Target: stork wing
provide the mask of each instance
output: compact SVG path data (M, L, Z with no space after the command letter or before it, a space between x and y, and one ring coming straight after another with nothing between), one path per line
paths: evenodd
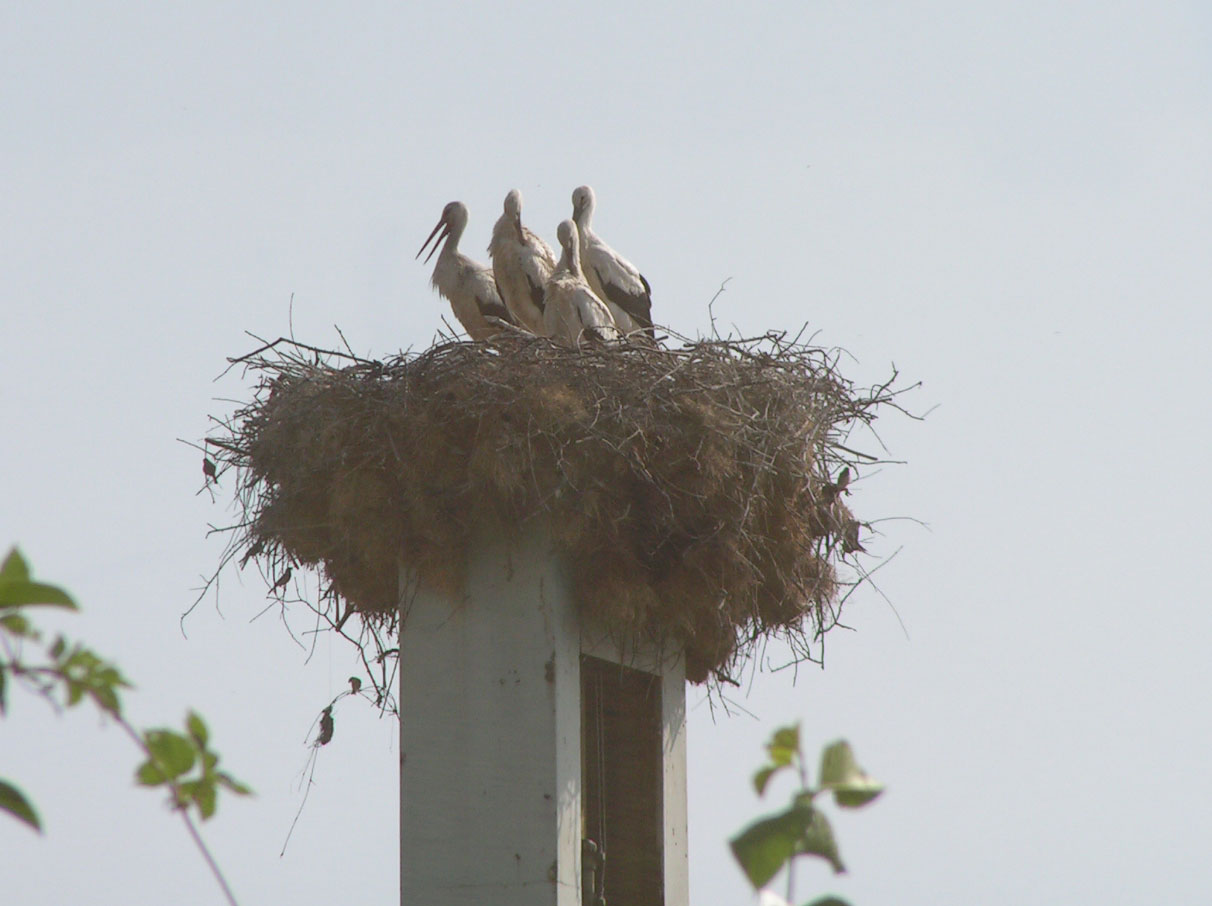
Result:
M591 317L586 318L583 310L579 306L576 311L578 321L580 328L577 333L578 339L582 337L593 343L603 343L613 339L617 339L618 331L615 327L602 324L599 319Z
M578 338L584 336L594 342L604 342L620 339L620 333L608 308L589 289L587 285L582 284L581 290L573 305L579 328L577 332Z
M543 239L528 228L523 225L523 230L524 244L532 248L546 265L548 270L552 270L556 267L557 259L551 247Z
M485 295L477 293L475 299L480 314L485 317L495 317L507 323L516 325L515 321L499 298L485 298Z
M541 314L545 309L545 289L542 283L538 284L532 279L530 273L525 274L527 283L529 287L531 300Z
M598 282L602 287L609 300L621 309L638 324L645 328L652 328L650 291L647 281L640 275L643 291L630 291L619 284L610 280L595 265L594 270Z

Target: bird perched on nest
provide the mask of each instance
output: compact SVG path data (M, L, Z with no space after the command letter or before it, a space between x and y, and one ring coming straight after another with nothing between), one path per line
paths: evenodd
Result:
M575 223L571 219L559 223L557 233L562 255L545 288L544 333L563 345L576 348L584 341L602 342L620 339L621 335L609 309L590 289L581 268L578 231Z
M449 301L456 317L473 340L483 340L500 332L501 327L491 321L493 319L512 324L512 320L499 294L492 270L470 259L458 251L458 243L468 223L468 210L462 202L452 201L446 205L437 224L417 254L418 259L436 236L438 237L425 260L426 264L440 247L431 282L441 295Z
M491 257L495 279L503 302L515 322L538 334L543 332L544 287L556 266L554 253L544 240L523 225L521 219L522 197L519 190L513 189L505 197L502 214L495 224L488 250Z
M579 232L581 262L586 280L593 291L608 305L618 327L626 335L642 330L649 336L653 336L653 323L651 317L651 290L647 281L637 268L601 240L591 228L591 222L595 207L595 196L592 187L582 185L572 192L573 218Z

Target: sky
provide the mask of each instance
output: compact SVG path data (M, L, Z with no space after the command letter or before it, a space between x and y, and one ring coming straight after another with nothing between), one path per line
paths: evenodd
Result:
M366 357L425 347L450 313L413 256L448 200L464 200L472 215L462 250L480 259L507 189L523 191L526 223L552 241L577 184L596 188L596 231L643 269L653 288L654 318L687 335L709 330L707 302L727 278L715 316L741 333L808 328L849 353L848 375L862 385L899 369L925 422L889 415L876 426L896 465L862 476L850 501L860 518L881 521L871 547L879 590L857 592L827 644L825 669L778 670L778 649L751 664L726 713L690 689L688 770L692 903L754 903L725 840L791 793L781 785L759 800L748 782L775 727L800 720L810 750L842 736L889 790L865 810L832 815L849 874L808 863L795 874L799 901L830 890L861 904L1197 901L1212 883L1209 770L1212 609L1199 570L1209 546L1208 302L1212 281L1212 15L1203 3L997 3L569 4L8 4L0 14L0 261L5 349L0 361L0 546L18 542L39 577L67 586L84 611L42 620L112 657L136 685L124 702L139 726L178 725L191 706L207 717L224 766L257 790L255 799L226 799L203 831L242 903L395 902L398 895L397 727L368 708L342 704L304 804L310 724L357 668L345 643L307 636L308 619L264 614L264 583L232 572L182 625L180 618L222 550L206 528L232 517L227 487L211 502L193 443L250 391L238 372L213 380L257 335L336 343L335 324ZM159 796L132 785L138 755L120 731L83 708L58 717L40 702L14 695L0 727L0 772L37 802L46 835L0 820L6 899L15 903L220 902L217 887Z

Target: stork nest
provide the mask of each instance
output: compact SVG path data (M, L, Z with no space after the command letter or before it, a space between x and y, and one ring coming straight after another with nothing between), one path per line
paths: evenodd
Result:
M240 518L227 554L259 559L271 580L292 564L317 567L323 579L320 608L338 628L351 611L378 625L396 626L401 564L423 584L457 597L462 591L469 541L487 523L514 537L542 519L569 565L576 601L621 640L650 640L684 647L688 679L726 678L732 666L763 638L782 636L808 660L824 631L836 624L848 579L837 567L861 551L861 525L842 501L858 465L875 461L843 445L854 426L872 423L880 406L898 407L893 382L860 391L838 373L838 353L774 334L748 339L712 338L665 349L635 344L566 349L544 339L509 333L490 342L442 342L424 351L375 362L281 340L237 361L261 376L254 397L206 441L221 471L236 469Z

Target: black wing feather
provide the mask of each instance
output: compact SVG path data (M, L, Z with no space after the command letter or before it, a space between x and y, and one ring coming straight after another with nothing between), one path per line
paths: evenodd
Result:
M582 310L578 307L575 311L580 325L580 336L587 337L592 343L599 344L606 343L609 339L609 335L606 329L599 325L587 324L584 319Z
M640 277L646 290L642 296L630 294L616 285L609 283L603 279L600 270L594 268L599 283L607 294L608 299L629 315L636 323L645 328L651 328L653 324L651 318L651 299L647 281Z
M477 295L475 298L480 314L485 317L494 317L510 324L515 324L514 320L502 302L498 299L485 299Z
M527 273L526 278L530 291L531 300L541 313L545 311L545 290L543 286L533 282Z

